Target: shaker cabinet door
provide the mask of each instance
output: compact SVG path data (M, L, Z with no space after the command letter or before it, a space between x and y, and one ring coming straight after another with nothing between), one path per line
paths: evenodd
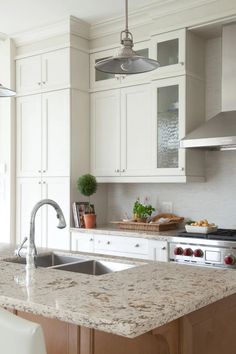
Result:
M155 127L152 115L151 104L151 88L149 84L145 85L141 85L127 88L121 90L121 176L148 176L154 164L155 134Z
M25 237L29 237L30 231L30 218L32 210L36 203L40 201L42 198L41 186L42 186L40 178L17 178L17 192L16 215L16 240L19 244ZM42 227L41 229L42 221L42 214L40 209L37 213L35 220L35 243L37 248L43 246L42 239Z
M41 56L36 55L38 56L34 56L17 60L16 63L16 89L18 94L31 94L34 92L40 91L41 87Z
M64 90L55 92L45 93L42 96L42 165L42 176L56 176L60 177L69 176L70 172L70 101L69 90Z
M91 95L91 167L92 173L96 176L120 176L120 90L110 90L103 92L95 93Z
M17 99L17 133L17 177L37 177L41 176L41 132L42 128L41 121L41 95L33 95L29 96L21 97Z

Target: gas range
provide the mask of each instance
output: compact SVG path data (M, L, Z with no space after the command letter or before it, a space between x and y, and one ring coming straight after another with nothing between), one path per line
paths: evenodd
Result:
M230 229L218 229L217 231L208 234L188 233L184 231L180 232L177 236L173 238L169 244L169 258L171 262L185 263L186 264L206 266L228 268L236 268L236 230Z

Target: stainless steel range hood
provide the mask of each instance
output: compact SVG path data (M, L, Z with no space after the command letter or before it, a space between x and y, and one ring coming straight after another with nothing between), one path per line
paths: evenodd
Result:
M222 36L222 112L218 114L198 127L198 128L193 131L180 141L180 148L195 148L209 150L236 150L236 44L235 40L236 36L236 23L223 27Z

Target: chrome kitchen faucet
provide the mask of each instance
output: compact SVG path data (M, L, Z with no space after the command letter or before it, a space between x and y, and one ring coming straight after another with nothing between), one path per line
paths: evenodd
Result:
M35 218L38 210L44 205L51 205L56 211L57 217L59 220L59 224L56 226L60 229L66 228L66 224L64 216L62 211L59 205L54 201L50 199L44 199L40 201L34 206L34 207L31 213L30 224L30 232L29 241L26 236L17 251L17 255L21 257L20 252L23 247L23 246L27 240L28 240L28 244L26 256L26 268L29 269L36 268L35 261L35 256L37 256L37 251L35 243Z

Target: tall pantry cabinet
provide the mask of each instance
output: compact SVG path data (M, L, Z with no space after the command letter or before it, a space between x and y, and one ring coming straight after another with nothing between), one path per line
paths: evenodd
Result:
M45 198L53 199L60 205L65 216L67 227L62 230L57 229L57 220L55 210L50 206L43 206L38 212L36 218L36 246L64 249L70 249L70 235L69 231L71 216L71 203L76 200L76 181L79 175L89 171L89 95L88 91L89 81L88 52L72 45L67 48L60 48L51 50L47 48L37 54L17 58L16 63L17 94L16 117L16 151L17 195L16 211L17 223L16 241L20 242L24 237L29 235L30 219L31 210L38 201Z

